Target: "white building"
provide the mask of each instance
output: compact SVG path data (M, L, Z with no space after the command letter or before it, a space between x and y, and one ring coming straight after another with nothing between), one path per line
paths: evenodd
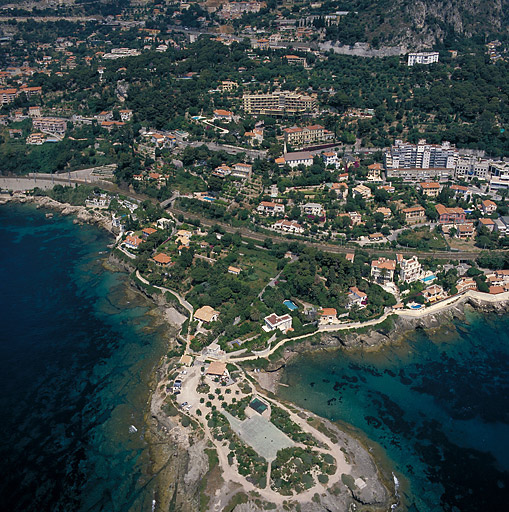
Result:
M441 145L427 144L425 139L421 139L416 145L405 143L401 140L396 140L394 145L390 149L385 152L385 165L386 169L416 168L425 169L436 168L455 169L458 153L454 145L452 145L447 141L443 141Z
M491 161L473 157L462 157L457 159L455 170L455 178L468 181L475 177L481 180L488 180L490 173L490 162Z
M402 259L400 265L401 268L400 275L401 280L405 282L412 282L416 281L420 279L422 275L422 267L417 257L415 255L411 258L407 259Z
M291 153L286 153L280 158L276 159L276 163L280 165L288 165L293 168L299 166L299 165L310 166L313 164L313 157L311 153L307 152L293 152Z
M285 333L292 328L292 317L288 314L282 316L278 316L274 313L264 318L264 330L268 331L272 331L278 329Z
M237 163L233 165L232 169L231 176L243 179L248 179L251 177L252 169L252 165L244 163Z
M273 216L279 214L284 214L284 205L273 202L266 201L262 201L257 208L258 213L266 215L270 215Z
M325 212L322 205L318 203L307 203L301 207L304 214L308 215L312 215L318 217L323 217L325 214Z
M408 58L407 65L410 66L417 64L429 65L430 64L439 62L439 52L416 52L414 53L409 53Z
M353 188L353 192L360 195L365 199L369 199L372 195L371 189L363 184L360 184Z
M273 225L274 229L282 231L288 233L300 234L304 232L304 228L299 224L294 221L282 220L277 222Z

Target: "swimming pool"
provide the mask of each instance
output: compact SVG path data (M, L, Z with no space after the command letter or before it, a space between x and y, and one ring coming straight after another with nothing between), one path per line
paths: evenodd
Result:
M418 309L422 308L423 306L419 304L414 304L409 306L411 307L410 308L415 310Z
M213 197L205 196L204 195L203 200L209 201L211 202L215 200L215 198Z
M282 303L291 311L293 311L298 309L298 306L293 303L294 302L290 300L286 300Z
M436 276L434 275L430 275L432 276L428 276L422 279L423 283L427 283L434 280L435 278L436 280Z

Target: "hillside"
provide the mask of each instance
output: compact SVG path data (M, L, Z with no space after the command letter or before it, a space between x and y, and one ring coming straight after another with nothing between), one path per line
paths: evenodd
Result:
M401 45L411 48L422 48L431 47L438 43L451 42L457 39L504 34L508 34L509 20L509 0L355 0L336 4L351 12L337 28L337 37L341 42L352 43L351 39L364 40L384 45ZM350 40L344 41L345 34Z

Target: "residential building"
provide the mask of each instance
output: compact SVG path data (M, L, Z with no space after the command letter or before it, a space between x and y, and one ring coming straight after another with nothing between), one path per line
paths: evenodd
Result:
M14 101L18 94L18 93L17 89L11 88L9 89L0 89L0 104L3 105L8 104Z
M323 308L321 312L320 313L320 317L319 321L320 325L326 325L336 323L338 322L337 314L337 310L334 308Z
M269 39L263 38L259 39L258 39L251 42L251 45L253 49L267 50L270 48L270 43ZM224 4L227 5L232 5L230 4Z
M272 331L278 329L284 333L285 333L292 328L292 317L288 314L282 315L284 316L279 316L274 313L264 318L264 330L268 331Z
M241 163L237 163L232 166L231 176L238 178L245 179L250 179L252 172L252 166L251 164Z
M241 273L241 269L237 267L229 266L227 270L229 274L235 275L236 276L240 274Z
M121 121L126 122L130 121L132 118L133 113L132 111L127 109L124 109L119 111L120 117L121 117Z
M304 228L299 224L294 221L282 220L277 222L273 225L274 229L282 231L287 233L300 234L304 233Z
M142 236L145 240L146 239L152 234L156 233L157 230L153 228L149 227L145 227L147 228L143 228L142 232Z
M222 165L214 169L215 170L211 173L214 175L223 178L231 174L231 168L225 164L222 164Z
M222 81L221 84L220 89L221 87L222 91L232 91L232 90L237 88L238 86L239 85L235 82L231 81L226 80L228 81Z
M120 127L125 125L125 123L121 121L102 121L100 124L102 128L106 128L105 129L110 132L116 127ZM164 140L164 136L162 140L163 142Z
M61 118L43 117L38 118L34 118L32 122L33 122L33 128L42 132L63 136L65 134L67 127L67 120Z
M279 204L274 202L263 201L257 206L257 211L261 214L273 216L276 215L284 214L285 209L283 204Z
M219 315L219 312L215 310L211 307L206 304L194 312L194 318L202 322L207 323L213 322L217 320Z
M372 194L371 189L365 185L361 184L360 184L353 188L353 193L361 195L364 199L368 199L371 198Z
M485 180L489 179L490 173L490 161L474 157L461 157L457 159L455 170L455 178L462 180L469 181L475 177L481 180Z
M481 204L481 209L484 215L489 215L495 212L497 208L497 207L496 203L491 200L483 200Z
M312 125L301 128L296 126L285 128L283 131L285 142L291 146L300 147L315 143L328 141L333 139L333 133L327 130L322 125Z
M386 207L378 207L375 211L375 213L381 213L384 217L384 219L390 218L392 216L392 212L390 208Z
M405 181L428 181L432 178L447 179L453 174L458 156L455 146L446 141L439 145L427 144L425 139L421 139L417 145L406 143L400 140L396 140L394 145L385 152L385 167L387 174L387 178L401 178Z
M474 227L472 223L466 223L458 226L457 230L457 234L456 236L461 239L468 239L473 238L475 232Z
M436 284L434 284L427 287L422 293L422 294L426 301L431 302L435 302L446 298L447 294L441 286Z
M451 191L454 192L455 196L461 196L465 197L468 193L468 187L466 186L454 184L450 188Z
M368 235L368 238L370 242L374 242L383 241L384 237L385 236L381 233L373 233Z
M407 223L411 224L424 222L426 220L425 209L421 206L415 206L413 207L404 208L402 211L405 216L405 219Z
M285 54L284 59L286 59L287 63L291 65L298 65L302 66L306 68L308 67L307 62L305 57L302 57L294 55L286 55Z
M439 62L439 52L413 52L408 54L407 65L410 67L416 64L428 65Z
M412 282L416 281L420 279L422 275L422 267L417 257L415 255L408 259L401 259L400 264L400 279L404 282Z
M499 218L494 220L495 225L494 226L494 231L500 233L500 235L504 236L508 233L509 229L509 218L505 217L506 218L502 217ZM507 221L505 220L503 219L507 219Z
M45 143L46 141L46 135L42 133L36 132L29 135L26 140L26 144L31 145L41 145Z
M478 222L478 229L481 229L481 227L485 227L487 229L491 232L494 230L495 226L495 222L493 219L487 218L480 218Z
M284 91L276 91L272 93L262 94L244 94L243 99L243 108L247 114L260 115L283 116L287 114L298 114L308 112L314 112L316 109L316 100L312 97L292 92Z
M132 249L138 249L139 245L144 242L143 241L142 239L136 236L127 236L125 242L124 240L124 245L129 248Z
M440 191L440 184L436 182L422 182L419 184L419 188L423 195L425 195L428 197L436 197L439 195Z
M349 212L347 215L351 220L353 226L360 224L362 224L362 217L360 213L356 212Z
M439 215L439 222L442 224L450 224L448 223L456 224L460 224L464 223L466 218L464 209L458 207L452 208L448 208L440 204L434 206L436 210Z
M371 276L374 281L380 283L384 284L393 281L396 265L396 261L382 257L372 261L371 266Z
M233 121L233 112L222 109L216 109L218 110L214 110L214 119L229 121Z
M383 165L379 163L375 163L368 166L368 170L367 179L370 182L378 182L382 181L381 176L382 166Z
M391 185L382 185L384 186L379 186L378 189L385 190L387 193L392 194L395 192L395 187Z
M152 258L153 260L157 265L162 267L166 267L171 264L172 261L170 256L167 255L163 253L158 253Z
M312 215L318 217L324 217L325 215L325 211L322 205L318 203L307 203L301 207L302 210L304 214L308 215Z
M328 167L329 165L337 167L339 163L337 155L337 153L332 151L330 152L325 152L321 154L322 158L324 161L325 166Z
M33 118L37 117L41 117L41 110L40 106L30 106L29 109L29 117Z
M458 294L464 293L468 290L477 290L477 285L473 278L467 277L461 277L456 284L456 287L458 291Z
M348 186L345 182L341 182L339 183L332 183L331 186L331 190L335 191L338 197L338 198L342 198L345 201L348 195Z
M355 258L355 254L353 253L347 253L345 256L346 260L351 263L353 263Z
M367 305L367 293L363 292L356 287L349 287L349 293L348 297L349 301L348 306L349 307L356 305L362 308Z

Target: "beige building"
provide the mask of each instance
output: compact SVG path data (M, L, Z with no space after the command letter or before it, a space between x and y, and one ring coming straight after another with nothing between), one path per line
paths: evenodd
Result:
M204 306L197 310L194 314L194 318L203 322L208 323L213 322L217 320L220 312L214 310L211 306Z
M402 211L405 216L405 220L410 224L423 222L426 220L425 211L424 207L418 206L414 206L416 207L404 208Z
M64 135L66 131L67 125L67 120L62 118L40 117L33 119L33 126L34 130L39 130L43 132L59 135Z
M384 284L385 283L392 282L394 278L394 273L396 266L396 261L381 257L377 260L373 260L371 264L371 276L375 282Z
M247 114L262 115L283 116L287 114L298 114L308 112L314 112L316 109L316 100L309 96L287 91L276 91L272 93L262 94L244 94L243 99L243 108Z
M284 129L283 131L286 143L293 146L303 146L318 142L322 142L333 139L333 134L320 125L312 125L301 128L296 126Z

